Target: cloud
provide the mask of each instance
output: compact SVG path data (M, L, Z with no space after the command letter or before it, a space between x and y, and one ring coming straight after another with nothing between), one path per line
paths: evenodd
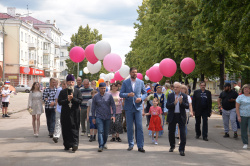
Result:
M84 27L88 24L92 29L96 28L103 37L103 39L109 42L112 48L112 52L120 55L124 61L125 57L123 56L130 51L130 42L134 39L135 33L135 29L133 29L133 24L136 20L138 16L136 11L143 1L141 0L74 0L25 0L20 3L20 0L13 0L5 1L4 3L0 0L0 8L1 12L7 12L7 7L16 7L16 12L22 14L27 13L26 4L29 4L29 8L30 12L32 12L31 16L38 19L42 21L51 20L51 21L56 20L57 26L64 34L63 39L69 41L72 34L76 33L80 25Z

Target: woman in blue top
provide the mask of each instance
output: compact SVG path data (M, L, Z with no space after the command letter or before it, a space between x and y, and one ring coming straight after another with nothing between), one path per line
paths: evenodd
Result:
M243 148L246 149L247 149L248 145L248 136L247 129L248 129L250 133L250 84L245 84L242 88L242 95L239 95L236 100L236 109L238 120L241 124L241 137L244 145Z

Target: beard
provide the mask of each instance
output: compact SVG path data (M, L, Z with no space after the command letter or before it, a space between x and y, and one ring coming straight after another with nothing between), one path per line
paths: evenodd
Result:
M134 76L131 75L132 80L133 79L136 79L137 77L137 75L132 75Z

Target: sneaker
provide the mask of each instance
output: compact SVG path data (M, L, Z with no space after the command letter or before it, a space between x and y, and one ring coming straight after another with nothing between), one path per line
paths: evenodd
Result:
M89 141L90 142L94 141L93 140L93 136L91 134Z
M237 133L234 133L234 138L238 138L238 137Z
M98 150L98 152L102 152L103 150L104 149L100 147Z
M108 149L107 145L105 144L103 148L106 149Z
M5 118L5 114L3 114L2 117Z
M96 141L96 135L94 135L93 140L94 141Z
M248 144L244 144L243 149L247 149L248 148Z
M109 141L114 142L117 140L114 138L115 137L111 138L111 140Z
M231 136L228 135L230 134L226 132L224 136L222 137L226 138Z
M119 142L123 142L122 141L120 137L118 137L115 139Z
M152 139L152 143L155 143L155 141L156 140Z
M155 143L153 144L157 145L159 144L155 141Z
M85 132L81 132L81 136L84 136L85 134Z
M5 114L5 117L11 117L7 114Z
M91 136L89 132L87 135L89 138Z

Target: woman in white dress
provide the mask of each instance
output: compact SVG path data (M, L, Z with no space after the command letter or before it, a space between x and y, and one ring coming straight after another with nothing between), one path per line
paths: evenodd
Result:
M32 123L34 132L34 136L38 137L39 133L40 123L40 115L44 112L42 104L42 92L40 90L40 84L38 82L34 82L30 91L28 105L29 109L31 109L33 110L31 114L32 114Z

